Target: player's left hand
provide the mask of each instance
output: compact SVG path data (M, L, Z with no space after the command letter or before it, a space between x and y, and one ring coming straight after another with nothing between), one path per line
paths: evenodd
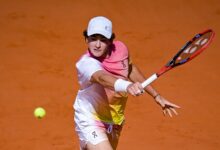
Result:
M178 115L177 111L174 109L179 108L181 107L175 104L170 102L164 98L160 95L158 95L155 99L156 102L161 106L163 110L163 114L165 115L169 115L171 117L174 115L172 114Z

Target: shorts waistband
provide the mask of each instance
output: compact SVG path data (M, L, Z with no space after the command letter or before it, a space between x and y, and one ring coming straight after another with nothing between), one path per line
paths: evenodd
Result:
M116 124L102 122L100 121L96 121L97 125L100 127L102 127L106 129L108 133L111 133L114 128L114 130L118 130L122 129L124 122L120 125Z

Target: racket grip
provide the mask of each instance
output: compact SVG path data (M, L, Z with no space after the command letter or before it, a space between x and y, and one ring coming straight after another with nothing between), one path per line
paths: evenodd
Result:
M147 79L143 82L141 84L143 88L144 88L150 84L159 77L157 75L156 73L154 74Z

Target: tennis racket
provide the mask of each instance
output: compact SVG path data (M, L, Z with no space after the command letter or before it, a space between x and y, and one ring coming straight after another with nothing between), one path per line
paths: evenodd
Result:
M195 35L191 40L187 42L173 58L164 66L157 72L155 73L147 79L142 83L142 87L144 88L150 84L166 72L176 67L184 64L188 62L197 56L208 47L214 37L215 34L213 30L209 29L205 31Z

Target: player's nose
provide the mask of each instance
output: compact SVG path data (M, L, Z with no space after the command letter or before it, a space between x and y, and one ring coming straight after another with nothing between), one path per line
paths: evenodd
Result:
M98 48L102 47L101 46L101 42L102 41L98 40L97 39L95 47L96 46Z

